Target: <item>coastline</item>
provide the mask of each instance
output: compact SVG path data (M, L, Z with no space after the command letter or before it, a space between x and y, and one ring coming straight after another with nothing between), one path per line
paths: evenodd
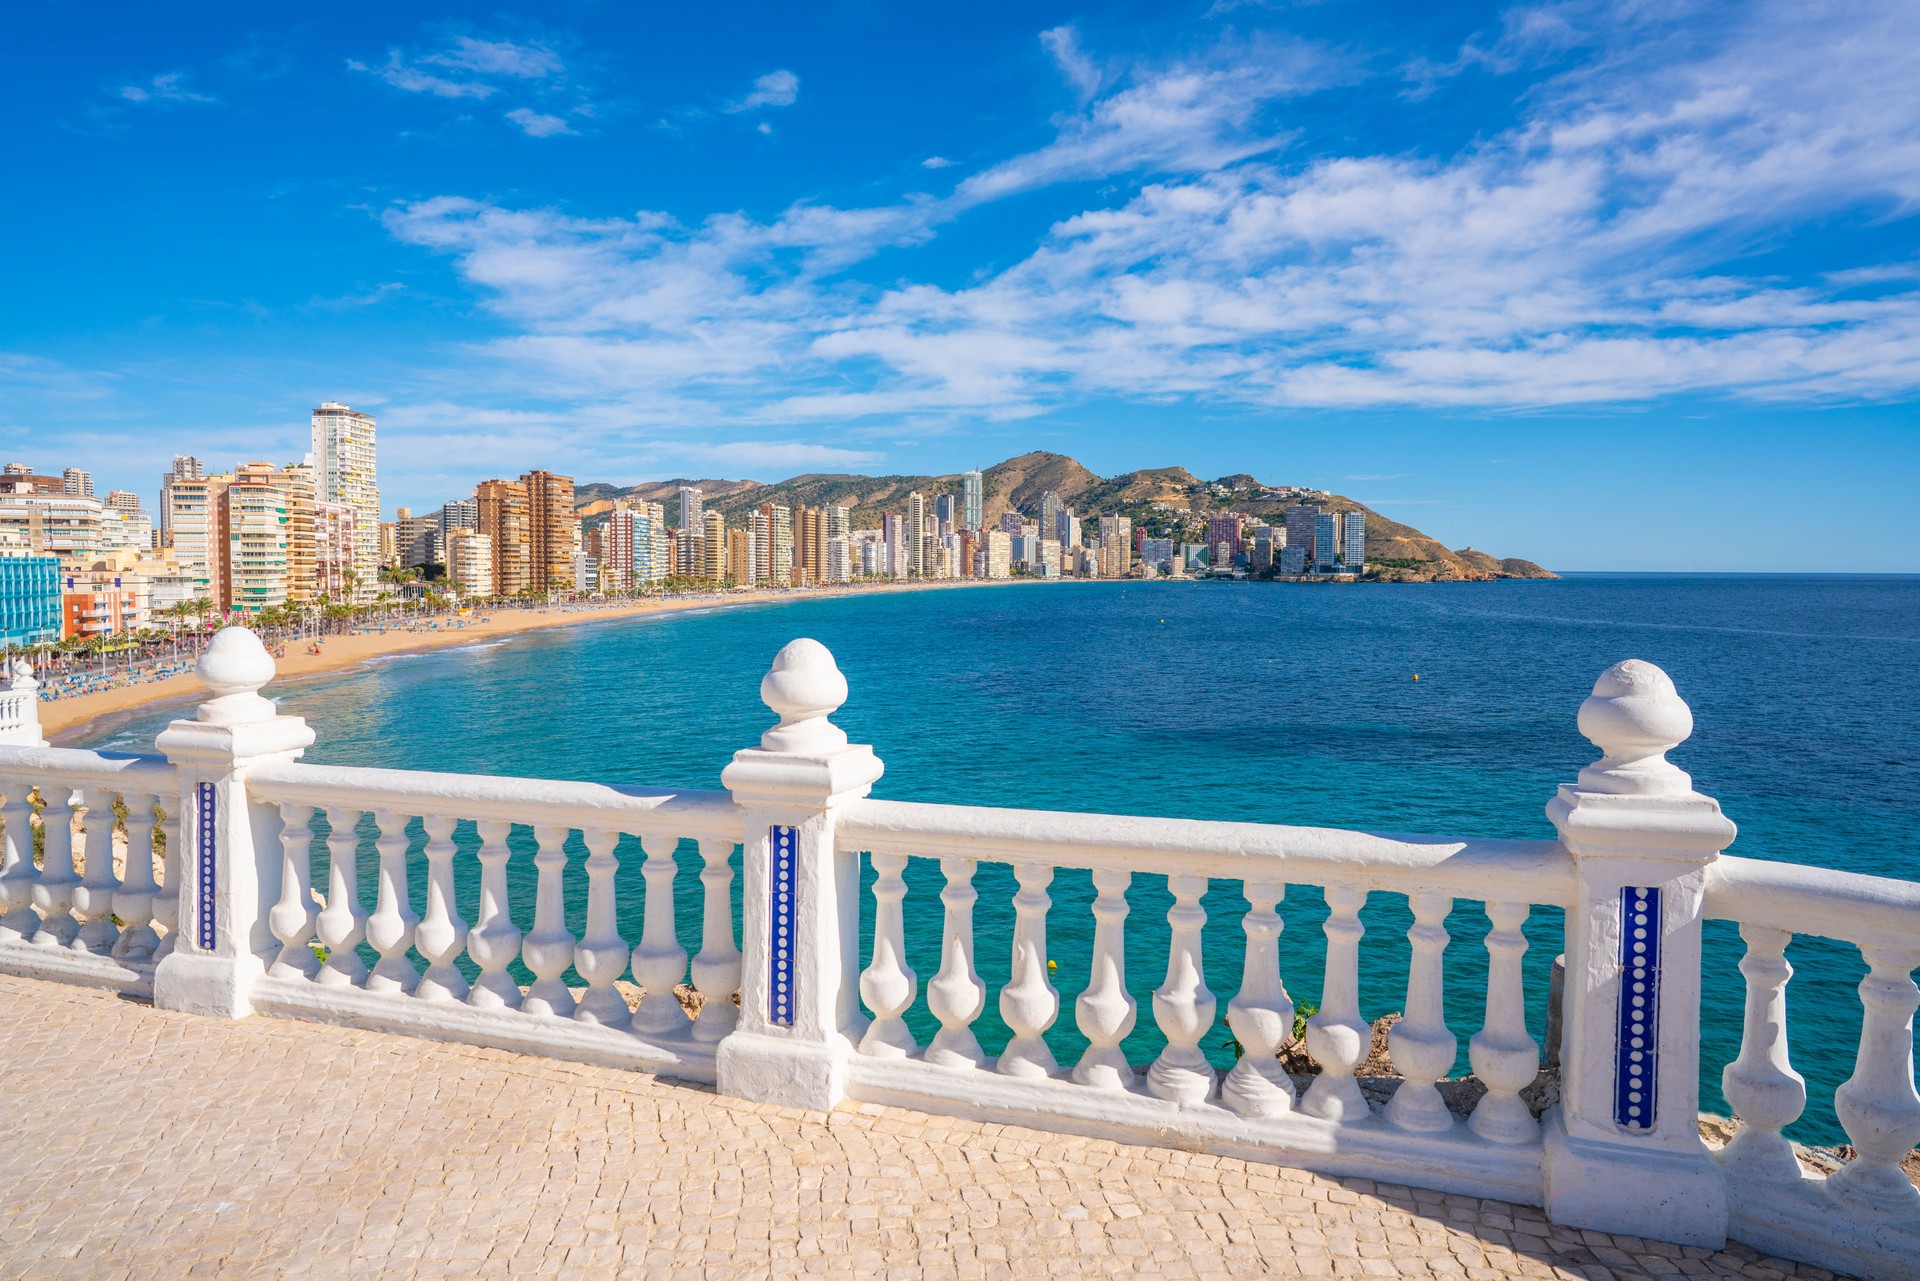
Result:
M945 580L921 583L781 591L760 590L727 594L719 598L665 598L606 607L497 609L465 627L433 631L391 630L385 633L328 637L319 656L291 650L276 662L276 682L349 670L373 660L419 653L552 628L693 610L823 599L860 594L1010 585L1021 580ZM55 746L70 746L93 735L116 718L157 705L197 702L204 691L196 676L191 671L162 680L40 704L41 733Z

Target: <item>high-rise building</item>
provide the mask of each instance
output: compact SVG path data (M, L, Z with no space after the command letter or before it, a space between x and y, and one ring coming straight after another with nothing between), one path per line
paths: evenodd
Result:
M1064 502L1057 491L1049 490L1044 492L1041 499L1038 523L1041 537L1055 539L1059 538L1060 517L1066 509Z
M1347 571L1358 574L1364 571L1366 538L1365 531L1365 516L1363 512L1355 511L1342 514L1342 545L1340 558Z
M978 537L972 530L963 530L959 536L959 555L958 576L962 578L973 578L976 574L975 560L978 547Z
M0 528L14 530L18 544L38 554L57 556L67 568L84 568L101 549L104 509L97 499L67 495L55 488L45 492L31 491L0 495Z
M203 480L205 476L204 468L198 459L192 456L175 455L169 471L162 478L158 510L161 547L173 546L171 515L173 508L170 491L174 482L184 480Z
M209 477L203 474L195 477L173 476L163 488L163 497L168 505L166 515L167 543L173 550L177 562L194 580L196 597L212 597L213 573L213 526L215 505L228 477Z
M752 513L752 532L753 580L756 585L788 586L792 583L794 563L792 510L784 505L765 504Z
M1289 543L1280 548L1279 557L1280 574L1288 576L1299 576L1305 574L1307 565L1307 549L1303 546L1299 546Z
M59 561L54 556L33 554L17 545L0 549L0 643L10 646L31 646L58 640L62 630L62 593Z
M450 536L454 529L478 530L478 507L475 499L469 498L447 500L438 512L443 546L450 546Z
M984 577L991 579L1005 579L1011 577L1012 559L1012 536L1003 529L994 529L985 532L986 565Z
M492 594L493 560L491 541L487 536L463 527L456 527L448 538L446 563L449 577L462 596L484 597Z
M684 533L701 533L703 529L703 490L694 486L683 486L678 489L678 509L675 529Z
M1328 512L1316 512L1314 519L1314 535L1312 547L1312 562L1316 572L1330 571L1336 564L1338 552L1337 545L1337 516Z
M398 564L403 568L421 568L429 565L443 563L442 512L435 512L416 517L404 508L397 510L395 523Z
M335 603L351 601L357 577L356 567L360 544L357 525L358 515L354 508L338 503L316 502L314 506L314 589L316 597L323 596Z
M1026 517L1017 510L1011 509L1003 513L1000 519L999 528L1011 535L1020 533L1027 522Z
M927 578L926 502L923 495L916 490L908 494L906 519L907 559L907 576L914 579Z
M1101 577L1120 578L1128 576L1132 566L1132 523L1130 518L1118 516L1101 516L1099 520L1099 540L1100 544L1099 571Z
M478 508L478 533L488 535L493 562L492 596L515 596L532 586L532 546L529 525L527 486L519 482L491 478L476 486L475 500Z
M139 496L129 491L116 490L108 492L103 502L106 509L133 515L144 515Z
M337 402L324 402L312 413L312 463L314 468L316 501L344 505L352 509L357 543L354 560L354 595L368 599L377 591L379 567L382 563L380 541L380 507L376 460L376 419Z
M281 475L269 462L255 462L238 466L214 503L212 596L224 612L249 616L287 603L289 502Z
M540 594L563 590L573 586L573 558L580 553L579 523L574 511L574 483L573 478L535 469L519 478L527 496L530 586Z
M794 512L796 570L795 581L811 585L824 581L826 568L826 539L824 510L801 505Z
M1174 549L1173 540L1168 538L1147 538L1142 540L1140 556L1142 563L1164 575L1173 573Z
M745 586L752 585L754 568L754 552L751 527L727 530L726 576L728 582Z
M286 603L304 607L314 601L318 594L315 482L311 465L295 464L280 468L274 474L274 481L281 489L287 507L287 562Z
M1286 546L1300 549L1310 564L1313 559L1319 509L1316 505L1302 503L1287 508L1285 515Z
M826 548L826 581L841 585L850 581L854 571L851 544L851 507L829 505L824 510L824 524Z
M724 581L727 575L729 540L724 517L718 511L708 511L703 515L704 537L704 560L700 577L715 583Z
M935 496L933 507L934 518L939 522L943 532L959 529L960 520L960 505L958 497L951 493L943 493Z
M1235 558L1244 552L1244 522L1242 517L1231 514L1211 516L1207 522L1206 543L1210 548L1218 549L1225 543L1227 551L1224 557L1219 557L1216 552L1216 567L1231 567Z
M75 468L65 468L62 474L62 492L68 496L93 497L93 481L90 471Z
M983 527L983 474L977 470L970 470L962 474L962 528L977 531Z

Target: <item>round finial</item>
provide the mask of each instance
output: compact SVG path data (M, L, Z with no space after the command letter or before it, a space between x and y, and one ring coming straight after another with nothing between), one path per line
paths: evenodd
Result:
M1610 792L1665 792L1690 790L1691 779L1665 759L1665 753L1687 739L1693 731L1692 713L1667 674L1658 665L1631 658L1615 665L1602 674L1578 712L1579 731L1602 751L1604 758L1581 772L1581 784Z
M823 750L846 745L846 734L831 724L828 717L846 701L848 686L830 651L818 641L800 637L781 649L759 687L763 702L780 717L778 725L763 735L762 747L778 751Z
M199 719L227 724L269 718L275 714L271 703L257 692L272 680L276 671L274 662L257 635L245 627L236 625L223 628L215 634L196 666L197 678L216 696L200 709Z

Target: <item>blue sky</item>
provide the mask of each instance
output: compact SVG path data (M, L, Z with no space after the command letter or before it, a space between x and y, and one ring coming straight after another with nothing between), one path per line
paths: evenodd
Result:
M336 3L306 18L266 5L23 7L13 14L0 227L0 451L45 469L77 464L149 498L170 455L190 451L215 466L302 453L311 404L333 397L378 415L386 502L428 508L485 477L545 466L588 480L953 470L1044 447L1107 473L1161 464L1331 487L1445 539L1564 568L1920 570L1920 243L1920 34L1899 1L1491 5L1201 2L1187 5L544 5L517 11Z

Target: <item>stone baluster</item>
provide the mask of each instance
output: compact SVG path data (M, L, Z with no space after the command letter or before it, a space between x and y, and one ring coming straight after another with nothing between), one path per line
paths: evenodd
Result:
M40 872L34 863L30 797L32 789L30 784L6 783L0 793L0 821L4 821L4 834L0 848L0 942L29 940L40 926L39 918L32 909L34 884Z
M1449 1072L1458 1052L1457 1038L1445 1023L1443 984L1443 956L1450 937L1443 924L1453 904L1449 895L1424 891L1409 896L1415 920L1408 933L1412 951L1405 1014L1389 1033L1389 1048L1395 1068L1404 1079L1385 1109L1388 1121L1400 1129L1417 1132L1445 1132L1455 1122L1435 1084Z
M1076 1000L1076 1025L1090 1043L1073 1070L1073 1079L1080 1084L1107 1089L1131 1089L1137 1081L1120 1043L1133 1031L1138 1009L1125 981L1124 924L1129 912L1126 895L1132 874L1121 870L1097 869L1091 875L1097 893L1092 909L1096 925L1088 986Z
M327 844L329 853L328 890L325 905L316 919L317 934L329 953L315 980L329 986L358 986L367 979L367 971L357 949L365 934L367 916L360 902L357 873L359 836L353 810L331 809L327 812L330 828Z
M380 956L366 982L367 991L403 995L412 992L420 975L409 954L420 919L411 906L407 864L409 816L381 810L374 815L379 834L375 842L379 857L376 907L365 923L367 941Z
M180 803L177 798L168 798L170 802L160 815L158 831L164 847L159 887L154 900L152 919L154 925L163 932L154 956L157 962L175 948L179 926L179 884L184 864L181 842Z
M470 990L467 981L454 961L466 944L467 923L459 916L455 896L453 861L456 849L452 836L457 821L452 817L428 815L421 820L428 840L423 850L428 866L428 882L424 913L414 935L414 945L429 966L413 990L419 1000L464 1002Z
M1147 1089L1156 1096L1186 1105L1204 1102L1213 1091L1217 1075L1197 1045L1213 1026L1217 1008L1215 996L1205 985L1200 940L1207 916L1199 901L1207 888L1206 877L1176 874L1168 877L1168 886L1176 901L1167 914L1171 932L1166 979L1152 997L1155 1019L1167 1042L1147 1073Z
M1920 993L1911 976L1920 963L1920 948L1910 943L1904 946L1864 945L1860 948L1870 970L1859 986L1863 1007L1863 1020L1854 1073L1835 1093L1835 1109L1857 1155L1829 1179L1828 1186L1840 1203L1890 1217L1910 1218L1920 1213L1920 1191L1911 1184L1900 1164L1920 1142L1920 1094L1915 1090L1914 1021Z
M1488 986L1484 1027L1469 1040L1469 1059L1475 1075L1488 1089L1469 1117L1470 1129L1483 1139L1504 1144L1530 1143L1539 1137L1539 1125L1519 1095L1539 1074L1540 1048L1526 1030L1521 960L1528 947L1522 928L1530 910L1528 903L1488 901L1484 907L1492 927L1484 943L1489 954Z
M103 954L109 952L119 939L119 929L112 920L114 895L119 883L113 868L113 839L116 820L112 811L117 792L111 787L94 787L83 791L82 829L84 834L84 874L73 890L72 903L73 915L82 922L71 945L74 949Z
M567 860L564 844L568 829L541 824L533 828L539 849L534 859L537 871L535 921L522 946L522 960L536 977L520 1006L525 1013L571 1018L576 1010L575 1000L563 977L574 957L575 937L567 930L564 917L564 876Z
M928 1009L942 1024L923 1056L925 1062L952 1068L983 1067L987 1060L970 1026L985 1007L985 987L974 968L973 907L978 895L971 885L977 862L971 858L948 856L940 860L945 882L941 895L944 910L942 967L928 985Z
M633 1024L633 1014L614 983L628 970L629 950L617 927L615 904L615 876L619 865L615 852L621 833L605 829L585 829L582 834L588 853L585 865L589 881L587 914L584 934L575 950L574 967L588 985L574 1016L577 1021L622 1029Z
M152 795L130 794L125 797L128 812L125 820L126 848L125 863L120 885L114 896L114 914L121 919L122 927L112 952L116 956L131 960L145 960L153 957L161 941L152 924L158 886L155 878L153 836L156 827L155 799Z
M691 1035L690 1025L675 990L687 975L688 955L677 936L677 917L674 888L678 870L676 855L679 839L669 834L649 833L641 837L646 856L642 869L646 890L642 939L632 952L633 973L646 992L634 1021L635 1029L651 1036L676 1038Z
M870 855L875 872L873 891L875 907L871 961L860 977L860 994L874 1016L859 1044L860 1052L879 1057L906 1057L920 1048L902 1017L912 1005L917 991L917 974L906 962L902 906L906 888L903 876L907 856L876 851Z
M999 1004L1002 1017L1013 1034L996 1065L1001 1074L1042 1079L1057 1074L1061 1069L1043 1037L1059 1015L1059 995L1048 976L1046 920L1051 901L1047 891L1055 872L1051 864L1020 863L1013 868L1020 888L1013 900L1016 917L1009 982L1001 991Z
M1241 1056L1222 1084L1222 1101L1244 1116L1273 1116L1287 1113L1295 1103L1292 1083L1281 1068L1277 1055L1291 1037L1296 1009L1282 982L1277 944L1285 924L1275 908L1284 896L1284 884L1270 880L1247 880L1243 888L1249 908L1241 924L1247 940L1241 990L1229 1001L1227 1021L1241 1047Z
M282 855L281 894L269 914L269 925L282 947L268 974L275 978L314 977L320 964L309 943L318 927L310 887L310 870L313 833L310 822L315 810L311 806L289 803L280 805Z
M1784 955L1792 936L1786 931L1742 922L1739 930L1747 948L1739 966L1747 985L1742 1043L1738 1057L1722 1071L1722 1089L1739 1122L1739 1130L1719 1155L1722 1165L1741 1174L1770 1180L1796 1182L1802 1178L1801 1166L1782 1130L1800 1117L1808 1097L1804 1078L1790 1066L1786 1018L1786 985L1793 972Z
M32 898L41 918L39 927L30 941L39 946L66 946L74 942L79 925L72 912L73 897L81 881L75 871L72 826L76 811L75 798L79 795L68 787L54 785L42 790L44 804L42 812L43 849L41 870L33 886Z
M512 922L506 876L510 853L506 840L511 826L505 822L483 819L475 825L483 843L477 855L482 869L477 921L467 937L467 953L481 971L466 999L470 1005L483 1008L520 1008L522 991L507 970L520 953L522 933Z
M691 962L692 984L703 1000L692 1030L695 1040L714 1044L724 1039L738 1023L739 1009L733 995L740 989L742 960L735 934L731 890L733 871L731 860L735 842L707 837L698 843L702 857L703 913L701 947Z
M1322 1000L1318 1012L1307 1021L1306 1036L1309 1053L1322 1069L1301 1100L1301 1112L1338 1123L1366 1121L1371 1113L1354 1077L1356 1069L1366 1058L1371 1046L1371 1028L1358 1009L1358 948L1365 931L1358 918L1369 894L1362 888L1334 885L1324 891L1330 913L1323 927L1327 944Z

